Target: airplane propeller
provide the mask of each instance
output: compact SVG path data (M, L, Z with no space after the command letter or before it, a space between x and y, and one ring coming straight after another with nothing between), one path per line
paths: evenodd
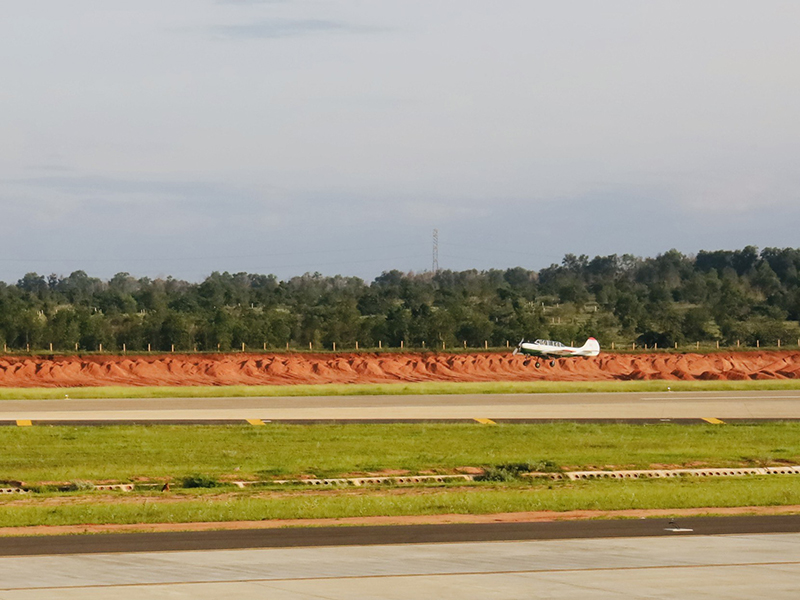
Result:
M524 337L519 343L512 353L512 355L517 355L520 351L521 347L524 342Z

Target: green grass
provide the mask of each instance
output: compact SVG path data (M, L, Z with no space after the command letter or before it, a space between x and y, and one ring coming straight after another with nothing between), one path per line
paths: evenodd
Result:
M292 425L274 423L263 426L133 426L0 428L0 479L20 480L31 484L46 481L106 480L127 481L139 478L170 478L177 480L195 473L215 478L258 479L271 476L290 476L304 473L325 476L390 469L425 470L449 470L457 467L550 461L563 468L599 468L610 466L645 468L656 464L726 466L768 463L772 461L800 462L800 422L777 422L756 424L717 425L548 423L497 425L423 423L398 424Z
M644 381L551 382L547 381L513 382L437 382L370 384L333 384L254 386L171 386L149 387L117 386L65 388L0 388L0 400L29 399L62 399L67 395L71 398L129 398L248 397L399 395L555 393L569 393L664 392L669 387L673 392L720 391L743 390L800 390L800 380L716 381L675 381L653 380Z
M323 476L388 469L449 471L456 467L549 461L563 468L646 467L662 464L724 466L800 461L800 422L726 425L651 425L562 423L485 426L474 424L387 424L227 426L108 426L96 428L63 426L1 429L0 478L27 482L129 480L140 478L214 480L230 478L264 478L305 473ZM168 496L155 492L105 494L81 491L64 494L48 493L0 497L0 526L215 521L459 513L478 514L540 510L561 511L580 509L611 510L626 509L788 505L800 503L800 478L789 476L730 478L683 478L671 480L493 482L435 487L321 490L301 488L235 490L231 487L185 490Z
M785 477L749 477L741 479L698 479L619 481L602 481L540 484L524 487L494 489L432 490L426 493L400 494L387 492L358 495L331 492L271 498L247 493L232 497L161 503L142 498L142 502L94 502L53 505L6 503L0 505L0 526L55 525L102 523L210 522L305 518L334 518L383 515L482 514L528 511L604 510L752 506L800 505L800 479Z

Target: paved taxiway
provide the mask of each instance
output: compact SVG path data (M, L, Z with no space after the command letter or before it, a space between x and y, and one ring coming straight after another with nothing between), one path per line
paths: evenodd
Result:
M0 557L0 599L79 598L89 600L112 597L133 599L159 597L182 598L296 599L309 598L339 599L362 598L456 598L460 600L537 597L594 599L617 598L710 598L747 599L766 596L772 599L796 599L800 572L800 533L715 536L594 539L232 550L124 554Z
M425 543L484 542L594 538L675 536L667 518L611 519L514 522L398 525L292 527L260 529L222 529L218 530L47 536L0 537L0 556L9 556L199 550L217 550L327 546L353 546ZM680 517L680 532L681 536L733 534L800 533L800 514L722 517Z
M264 421L466 419L720 419L800 419L800 391L669 392L640 393L533 394L352 396L116 399L10 400L0 402L0 422L31 421L39 422L98 421L213 421L260 420Z

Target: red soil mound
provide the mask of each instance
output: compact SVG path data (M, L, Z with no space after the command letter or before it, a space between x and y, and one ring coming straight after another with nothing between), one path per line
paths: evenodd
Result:
M430 381L524 381L541 380L564 381L635 380L665 379L670 380L712 380L783 379L800 377L800 351L699 354L654 354L632 355L602 353L598 358L561 360L552 368L545 361L538 370L532 358L508 354L486 353L452 355L434 353L379 354L173 355L137 356L0 357L0 387L58 387L124 385L128 386L181 385L261 385L312 383L376 383Z

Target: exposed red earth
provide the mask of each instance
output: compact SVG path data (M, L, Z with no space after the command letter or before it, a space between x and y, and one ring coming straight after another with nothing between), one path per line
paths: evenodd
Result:
M562 359L552 368L544 361L538 370L531 358L502 353L447 354L443 353L327 354L263 354L110 356L0 357L0 387L67 387L102 386L271 385L340 383L384 383L438 381L580 381L664 379L669 380L716 380L791 379L800 377L800 351L736 352L705 354L622 354L604 353L595 358Z

